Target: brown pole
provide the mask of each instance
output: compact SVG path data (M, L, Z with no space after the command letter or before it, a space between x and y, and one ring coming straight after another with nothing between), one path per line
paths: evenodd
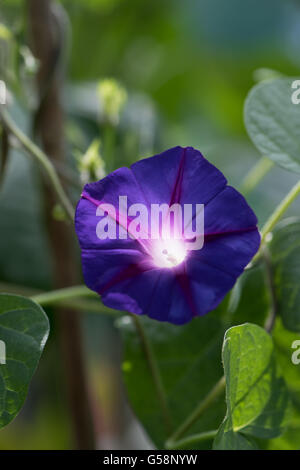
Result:
M59 13L57 6L52 0L27 0L29 30L32 49L39 62L39 69L37 75L37 88L39 96L39 105L35 122L35 131L46 153L54 164L64 164L64 125L63 112L61 104L61 90L63 82L60 64L60 55L64 45ZM93 425L81 339L80 319L77 313L70 309L57 309L61 346L62 360L75 442L78 449L91 449L95 448ZM70 286L77 282L76 269L74 262L74 241L73 227L52 217L53 208L57 201L54 192L45 177L43 181L45 204L45 212L52 255L54 284L56 288Z

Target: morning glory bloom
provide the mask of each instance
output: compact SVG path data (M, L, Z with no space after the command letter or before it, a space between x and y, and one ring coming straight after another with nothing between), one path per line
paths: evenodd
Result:
M216 308L260 247L260 237L257 227L257 218L242 195L227 184L227 180L221 172L204 158L200 152L191 147L175 147L155 156L135 162L130 168L120 168L99 181L85 185L76 209L75 226L81 249L83 273L87 286L99 294L106 306L140 315L147 315L151 318L176 324L183 324Z

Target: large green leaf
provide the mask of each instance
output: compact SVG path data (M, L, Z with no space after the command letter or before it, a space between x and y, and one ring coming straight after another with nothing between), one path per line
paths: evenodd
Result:
M285 327L291 331L300 332L300 240L300 218L291 218L282 222L274 232L272 242L270 245L272 256L274 275L274 280L278 312L281 316Z
M0 428L8 424L17 414L20 410L23 404L27 394L29 384L38 363L49 333L49 323L47 317L39 305L26 298L19 296L7 294L0 294L0 340L5 343L6 357L6 364L0 364Z
M272 339L261 327L250 323L230 328L225 335L223 347L223 359L226 382L227 415L213 446L218 449L231 448L236 445L239 449L248 445L248 439L244 440L244 435L265 438L270 438L281 434L286 424L289 414L289 395L283 379L277 368ZM234 432L239 436L233 436Z
M157 361L158 368L161 375L171 416L171 429L166 429L164 425L164 419L150 370L144 354L143 344L135 329L131 318L127 317L122 319L121 329L124 337L124 351L123 374L129 399L134 411L152 440L161 449L166 439L186 418L206 395L220 378L222 374L222 368L220 359L222 340L225 329L219 317L213 313L201 318L196 318L186 325L180 326L157 322L147 318L139 318ZM205 431L218 427L225 412L225 406L224 397L220 397L215 403L190 429L190 433ZM198 448L211 448L211 441L198 444Z
M262 154L267 156L281 166L288 170L300 173L300 106L293 104L291 98L293 90L291 86L294 79L290 78L284 78L271 81L263 82L253 87L248 96L245 103L245 122L246 128L251 139Z

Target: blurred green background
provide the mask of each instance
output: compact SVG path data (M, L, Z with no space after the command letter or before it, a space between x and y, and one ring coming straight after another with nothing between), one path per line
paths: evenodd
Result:
M144 2L137 0L64 0L56 5L61 19L64 50L59 66L65 77L62 89L66 116L65 137L73 200L78 200L82 183L93 176L100 178L103 173L176 145L196 147L223 171L230 184L238 187L259 156L246 134L243 122L243 102L254 82L270 75L269 69L290 76L299 76L300 1L293 0L171 0ZM31 288L47 289L51 287L48 244L41 211L39 178L31 160L15 149L11 154L0 196L0 282L17 284ZM83 316L86 359L88 366L100 448L144 448L150 445L137 424L126 401L120 374L121 346L118 333L112 319L87 313ZM55 315L47 308L52 327L51 336L32 384L26 405L14 422L0 432L0 449L48 448L53 449L70 448L71 436L57 342ZM29 49L26 0L2 0L0 6L2 73L10 88L14 116L20 126L29 132L35 106L34 81L35 63ZM258 215L260 226L296 180L292 174L275 167L247 199ZM99 149L97 143L85 153L94 139L99 139ZM3 33L4 25L11 34L9 39ZM295 206L289 213L296 213Z

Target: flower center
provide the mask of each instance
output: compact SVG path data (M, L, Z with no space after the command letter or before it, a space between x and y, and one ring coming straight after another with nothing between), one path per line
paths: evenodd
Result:
M153 241L152 248L152 254L153 260L156 266L162 268L171 268L181 264L186 257L187 251L184 243L182 240L174 239L169 239L167 240L157 240Z

